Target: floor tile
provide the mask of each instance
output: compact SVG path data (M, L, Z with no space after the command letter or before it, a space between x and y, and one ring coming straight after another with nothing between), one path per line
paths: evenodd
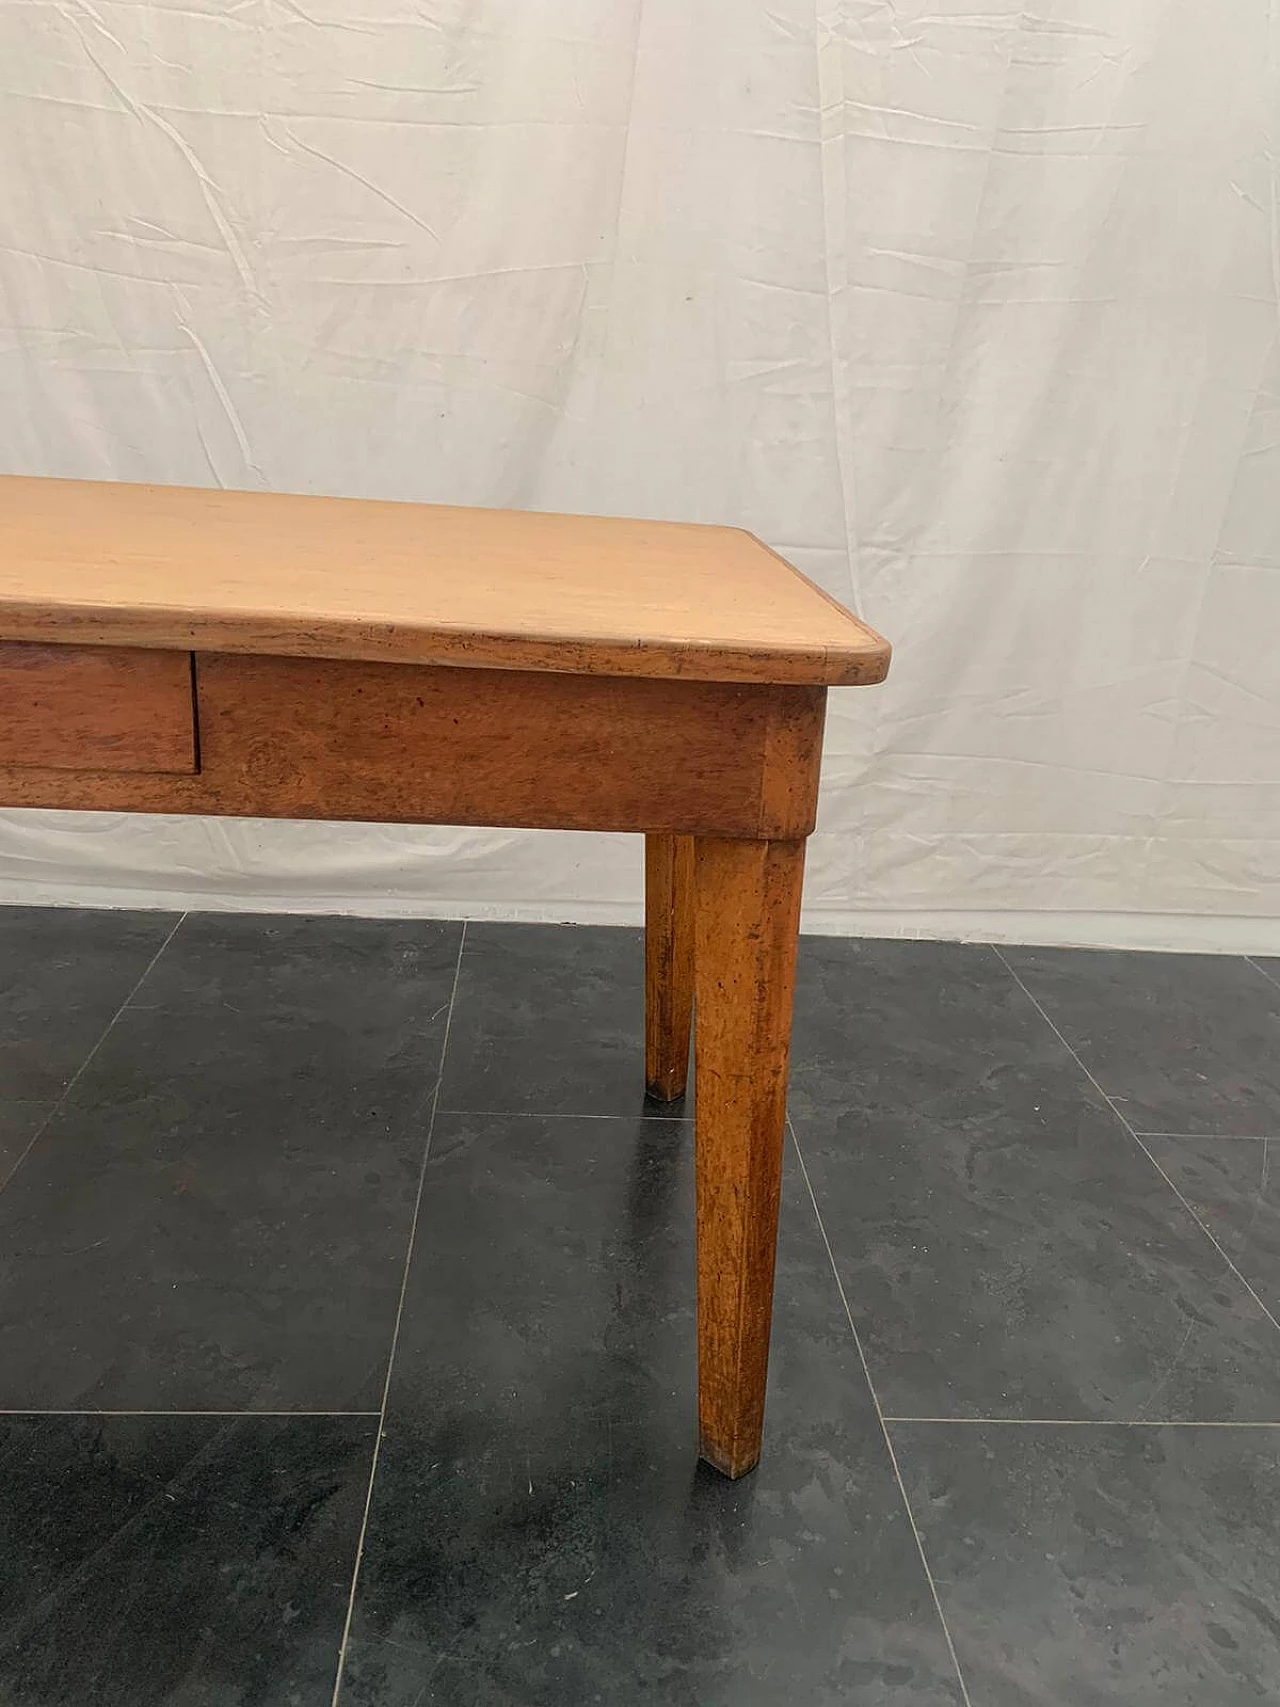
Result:
M794 1122L881 1401L890 1415L1280 1421L1280 1362L1274 1328L1035 1010L981 951L892 944L861 945L846 970L839 944L806 944L791 1095Z
M630 1115L643 1109L643 932L615 927L470 924L467 933L441 1096L442 1109L471 1111Z
M1143 1142L1274 1315L1280 1318L1280 1178L1280 1140L1180 1140L1149 1138Z
M335 1675L377 1421L352 1419L0 1418L0 1701L14 1707L328 1707Z
M762 1466L736 1485L695 1464L692 1155L688 1123L642 1119L582 1120L456 1115L437 1123L362 1571L343 1698L346 1707L431 1707L468 1701L503 1707L586 1702L691 1707L771 1707L789 1701L923 1707L959 1700L949 1656L799 1170L787 1163L768 1428Z
M12 1168L23 1154L49 1112L49 1106L43 1103L0 1100L0 1190Z
M1275 1609L1274 1534L1280 1499L1280 1430L1001 1427L894 1426L892 1435L974 1707L1105 1707L1254 1707L1280 1698L1280 1622Z
M803 937L800 942L792 1050L791 1105L794 1112L853 1109L865 1116L928 1108L935 1099L965 1087L994 1087L1009 1068L1059 1067L1066 1053L993 951L985 945Z
M188 920L144 988L145 1004L127 1010L49 1128L0 1196L0 1408L361 1409L379 1404L457 955L459 925L209 915Z
M1049 949L1007 949L1007 960L1137 1131L1202 1135L1269 1135L1280 1130L1280 988L1242 958L1178 954L1152 954Z
M93 911L79 909L0 907L0 1099L54 1101L81 1065L174 927L176 916L157 912Z

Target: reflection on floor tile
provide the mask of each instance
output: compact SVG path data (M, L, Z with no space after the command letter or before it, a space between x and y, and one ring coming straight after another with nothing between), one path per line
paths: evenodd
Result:
M54 1101L71 1079L174 928L177 916L154 912L102 912L77 909L4 907L0 907L0 1099Z
M891 1432L972 1702L983 1707L1030 1707L1034 1703L1114 1703L1118 1707L1253 1707L1280 1694L1280 1622L1275 1613L1274 1534L1280 1502L1280 1430L1000 1426L939 1427L897 1424Z
M458 925L250 919L211 915L187 922L0 1199L0 1406L13 1408L364 1409L380 1401L460 936Z
M1124 953L1052 949L1008 949L1005 957L1136 1131L1182 1134L1266 1135L1280 1130L1280 989L1242 958L1200 955Z
M766 1457L755 1474L735 1485L696 1465L690 1132L680 1122L459 1117L437 1126L357 1607L344 1698L355 1707L410 1707L410 1703L699 1703L701 1707L751 1707L784 1702L955 1703L959 1697L946 1646L799 1170L787 1174Z
M377 1421L350 1419L0 1418L0 1698L10 1707L299 1707L322 1707L331 1697Z

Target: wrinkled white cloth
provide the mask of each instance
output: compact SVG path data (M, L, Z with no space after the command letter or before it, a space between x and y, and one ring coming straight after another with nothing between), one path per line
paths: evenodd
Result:
M661 516L747 525L886 632L897 652L886 687L832 693L820 831L811 844L805 915L811 927L1280 948L1280 314L1277 307L1280 8L1255 0L801 0L0 0L0 468L11 471ZM0 899L119 900L591 918L637 917L639 850L625 838L7 814L0 818Z

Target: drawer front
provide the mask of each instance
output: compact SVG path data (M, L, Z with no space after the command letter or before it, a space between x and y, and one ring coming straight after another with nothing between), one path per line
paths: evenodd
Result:
M198 769L191 653L0 641L0 766L86 771L192 774Z

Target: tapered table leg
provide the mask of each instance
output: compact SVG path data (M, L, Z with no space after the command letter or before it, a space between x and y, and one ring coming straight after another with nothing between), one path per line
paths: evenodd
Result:
M645 1073L648 1096L668 1102L684 1095L687 1080L693 1000L693 841L692 837L649 834L645 843L645 992L646 998Z
M696 1152L700 1450L703 1458L734 1479L753 1468L760 1455L772 1301L789 1046L804 848L804 841L760 842L698 838L696 845Z

